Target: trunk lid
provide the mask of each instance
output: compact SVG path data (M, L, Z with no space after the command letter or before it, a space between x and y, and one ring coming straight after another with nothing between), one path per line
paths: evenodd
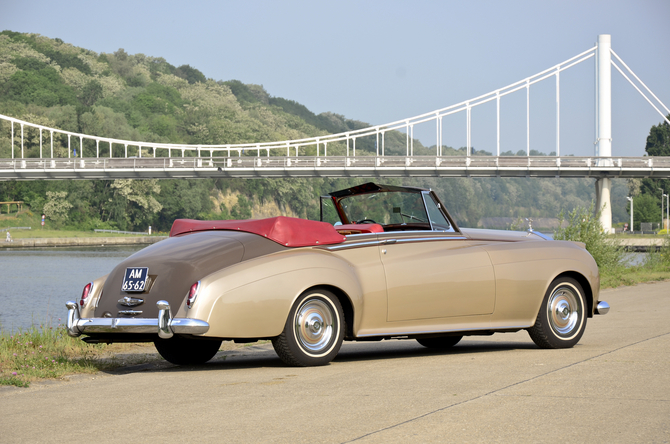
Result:
M169 238L152 245L134 254L117 265L105 281L101 298L95 312L95 317L130 317L153 318L158 316L157 300L167 300L174 312L180 307L192 284L215 271L240 262L245 256L244 238L258 236L245 233L219 231L217 232L201 232ZM121 289L127 267L148 267L148 279L146 287L143 292L126 292ZM261 238L261 241L270 242Z

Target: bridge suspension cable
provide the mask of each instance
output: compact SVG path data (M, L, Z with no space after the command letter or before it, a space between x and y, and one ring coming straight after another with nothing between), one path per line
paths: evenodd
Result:
M670 115L670 110L647 86L617 54L611 49L612 54L639 83L656 101L659 106L665 109L665 114L658 109L657 105L652 102L645 94L624 72L613 60L612 64L619 72L642 96L661 116L670 125L670 121L666 115Z

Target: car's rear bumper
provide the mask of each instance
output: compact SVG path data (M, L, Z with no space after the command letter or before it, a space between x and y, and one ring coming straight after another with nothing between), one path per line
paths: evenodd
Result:
M205 334L209 329L209 324L201 320L185 318L172 318L169 304L165 301L158 301L159 314L157 318L80 318L79 307L75 301L70 301L66 303L68 309L67 326L68 334L73 337L77 337L83 334L115 333L124 334L156 333L162 338L166 339L171 337L175 334Z

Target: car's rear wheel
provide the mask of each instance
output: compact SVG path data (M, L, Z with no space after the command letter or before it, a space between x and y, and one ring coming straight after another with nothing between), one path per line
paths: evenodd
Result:
M417 338L417 342L423 346L428 348L435 349L443 350L451 348L457 344L462 338L462 336L440 336L442 337Z
M572 278L563 277L554 280L547 290L534 326L528 329L530 337L540 348L551 349L572 347L577 344L585 331L587 316L584 292L580 284Z
M192 339L175 336L169 339L160 339L154 342L155 347L161 356L170 363L178 365L194 365L203 364L213 358L220 348L222 340L206 340Z
M271 341L277 354L284 363L291 366L315 366L324 365L332 361L339 351L343 340L345 327L343 309L337 297L329 291L321 289L315 289L305 293L298 298L290 312L283 331L280 335Z

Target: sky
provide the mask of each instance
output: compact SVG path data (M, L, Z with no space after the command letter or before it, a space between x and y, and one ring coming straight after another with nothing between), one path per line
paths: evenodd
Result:
M399 1L391 0L341 1L171 1L23 0L19 2L3 1L0 17L0 29L40 34L100 53L110 53L122 48L128 53L162 57L175 66L188 64L215 80L234 80L263 85L270 95L297 101L316 113L331 112L375 125L404 119L476 97L538 73L594 46L599 34L611 34L613 49L665 104L670 107L670 49L670 0L615 0ZM593 58L560 75L560 154L594 155L594 63ZM612 72L613 156L642 156L649 128L663 119L614 68ZM553 78L531 87L531 148L548 153L556 149L556 86ZM501 151L526 149L526 94L524 90L501 100ZM495 103L472 111L472 143L475 149L496 152L496 124ZM443 121L443 143L456 148L466 145L465 115L461 113ZM415 134L427 147L436 143L434 125L415 128Z

